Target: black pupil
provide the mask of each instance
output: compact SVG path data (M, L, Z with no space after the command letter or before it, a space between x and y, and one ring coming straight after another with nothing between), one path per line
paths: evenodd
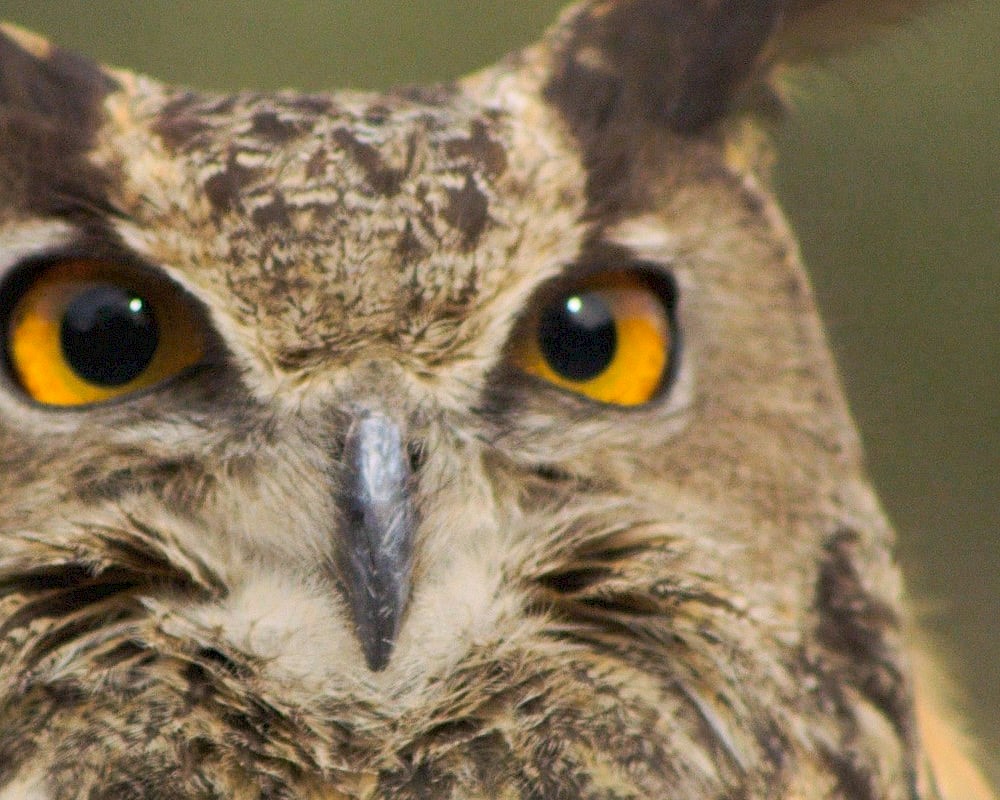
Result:
M595 378L606 370L613 360L617 344L617 338L614 318L606 302L596 293L571 294L549 307L541 317L539 329L539 345L544 356L551 368L559 375L569 380L583 381Z
M148 366L156 351L159 338L155 319L145 299L114 285L98 285L85 289L69 303L62 320L60 333L62 350L67 362L78 376L91 383L109 387L121 386L139 377Z

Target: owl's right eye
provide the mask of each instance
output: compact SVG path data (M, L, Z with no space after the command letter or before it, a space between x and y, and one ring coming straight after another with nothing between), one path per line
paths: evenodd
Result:
M565 282L556 293L530 315L515 336L511 355L514 364L524 372L573 393L604 404L628 407L646 404L663 393L676 369L679 340L675 316L676 286L664 275L641 269L622 269L597 273L578 281Z
M175 285L125 265L103 260L66 259L46 266L21 283L0 322L7 363L12 376L27 395L40 404L67 407L87 405L123 397L167 380L203 360L206 343L205 327L194 305Z

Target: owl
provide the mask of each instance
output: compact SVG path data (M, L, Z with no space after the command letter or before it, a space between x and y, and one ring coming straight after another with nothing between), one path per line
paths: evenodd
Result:
M916 2L830 0L589 0L569 7L540 42L455 83L380 93L198 93L98 65L9 26L0 45L0 800L418 800L617 800L647 798L686 800L961 800L992 797L936 703L915 644L888 523L873 492L794 239L772 194L768 123L782 111L781 70L869 35L918 11Z

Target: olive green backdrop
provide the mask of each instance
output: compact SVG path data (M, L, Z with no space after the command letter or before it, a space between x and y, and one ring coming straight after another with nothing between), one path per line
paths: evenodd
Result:
M798 112L781 131L781 191L792 222L799 231L855 412L866 440L872 473L900 533L900 553L927 625L958 677L977 732L988 742L987 767L1000 782L1000 284L1000 2L980 0L940 11L865 51L809 71L798 83ZM108 62L206 88L381 86L454 77L534 38L562 7L562 1L378 0L200 0L0 0L0 15Z

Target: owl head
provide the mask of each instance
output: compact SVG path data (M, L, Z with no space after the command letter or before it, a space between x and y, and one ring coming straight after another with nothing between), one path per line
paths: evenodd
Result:
M766 126L784 107L776 72L905 16L912 3L593 0L570 7L540 43L453 84L385 92L203 94L99 66L10 27L0 41L0 799L49 798L907 798L928 797L900 633L900 587L887 526L860 465L859 449L794 241L771 194Z

